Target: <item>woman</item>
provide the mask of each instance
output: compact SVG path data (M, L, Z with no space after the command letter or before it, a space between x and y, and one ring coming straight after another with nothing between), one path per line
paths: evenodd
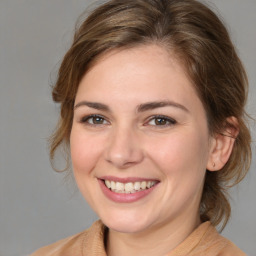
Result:
M226 196L226 188L238 183L245 175L249 168L251 155L249 131L245 124L245 106L247 94L247 77L224 26L214 13L202 4L194 0L111 0L99 7L77 28L72 46L66 54L61 65L57 82L53 90L53 100L61 104L61 114L58 126L52 138L51 151L52 160L57 147L65 145L70 151L74 175L78 186L82 194L100 218L91 228L81 233L38 250L32 255L123 255L211 255L246 255L231 242L219 235L215 228L219 223L224 228L229 218L231 209Z

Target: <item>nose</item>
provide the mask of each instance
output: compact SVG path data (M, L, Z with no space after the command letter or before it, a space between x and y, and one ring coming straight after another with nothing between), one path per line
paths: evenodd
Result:
M108 144L106 148L105 157L106 161L110 163L119 169L124 169L139 163L142 161L144 156L142 146L139 141L139 137L137 133L131 129L127 128L120 128L113 131L109 139Z

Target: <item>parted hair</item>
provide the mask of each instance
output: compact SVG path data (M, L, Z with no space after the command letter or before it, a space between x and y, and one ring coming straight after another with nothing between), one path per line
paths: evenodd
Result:
M50 140L50 157L53 162L57 147L63 147L69 148L69 142L72 125L74 103L79 83L88 70L102 54L115 49L125 49L143 45L157 44L174 54L182 64L193 84L197 93L203 104L207 115L208 127L210 134L220 133L226 128L231 125L227 118L233 116L238 120L239 128L239 133L235 139L234 147L228 162L221 170L213 172L206 170L205 182L200 205L200 212L202 221L210 220L213 225L221 224L223 229L230 217L231 209L226 191L230 187L241 181L248 171L251 160L251 138L247 123L247 116L245 109L248 91L248 84L247 75L232 43L227 30L218 16L207 6L196 0L111 0L102 4L95 9L82 21L77 25L72 45L64 57L59 69L57 79L52 92L53 100L60 104L61 109L59 122Z

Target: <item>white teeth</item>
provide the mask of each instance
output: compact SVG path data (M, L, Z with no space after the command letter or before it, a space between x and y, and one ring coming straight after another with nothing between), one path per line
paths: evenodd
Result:
M129 182L130 183L126 183L125 186L125 190L126 192L130 192L134 190L134 186L133 183Z
M117 190L123 191L124 189L124 183L116 182L115 187L116 191Z
M136 191L140 190L140 182L135 182L134 184L134 188Z
M108 188L111 188L111 182L107 180L106 179L105 183Z
M144 181L142 182L141 183L141 189L145 190L144 189L146 188L147 184L147 183L148 182Z
M111 188L113 191L116 187L116 183L113 181L111 181L110 186L111 184Z
M151 188L152 187L156 184L156 181L146 181L138 182L138 181L133 183L131 182L126 183L116 182L108 180L105 180L105 185L111 190L117 193L136 193L136 192Z

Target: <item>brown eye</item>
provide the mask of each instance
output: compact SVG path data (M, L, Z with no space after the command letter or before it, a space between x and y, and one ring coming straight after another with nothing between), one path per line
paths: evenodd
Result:
M92 123L95 124L103 124L104 123L104 119L101 117L96 117L98 116L90 118L92 119Z
M167 124L167 120L164 118L156 118L155 120L155 124L158 125L166 125Z
M147 123L147 125L154 126L170 126L176 124L176 121L174 119L164 116L155 116L151 118Z
M91 116L84 117L81 121L82 123L86 123L92 125L104 125L109 123L106 121L104 117L97 115L89 115Z

